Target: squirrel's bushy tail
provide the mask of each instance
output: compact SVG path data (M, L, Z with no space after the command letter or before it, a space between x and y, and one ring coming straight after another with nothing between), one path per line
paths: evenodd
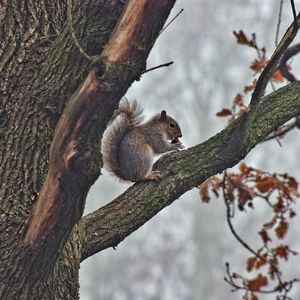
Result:
M118 151L119 145L123 138L126 133L134 127L138 125L142 122L142 110L139 106L136 101L130 102L126 99L122 99L119 104L119 107L116 111L115 115L116 117L112 123L107 129L104 134L102 141L102 152L104 164L107 170L114 173L119 177L125 180L127 179L123 173L119 166Z

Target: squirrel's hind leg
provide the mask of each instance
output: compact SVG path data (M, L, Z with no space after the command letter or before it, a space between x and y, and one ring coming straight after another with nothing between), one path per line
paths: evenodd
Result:
M143 181L154 181L159 182L162 177L162 176L159 171L151 171L150 173L146 175Z

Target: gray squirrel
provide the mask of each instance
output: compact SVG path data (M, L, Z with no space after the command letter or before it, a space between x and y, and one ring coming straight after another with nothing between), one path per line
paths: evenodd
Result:
M136 101L130 102L126 99L122 99L119 104L119 107L115 114L117 116L105 132L102 141L102 152L104 164L107 170L111 172L122 180L136 182L152 180L157 181L161 178L161 174L156 171L152 171L153 159L154 154L161 154L169 151L182 149L184 146L179 140L182 135L181 130L178 124L172 117L168 116L164 110L160 113L155 115L148 121L143 124L142 110L139 106Z

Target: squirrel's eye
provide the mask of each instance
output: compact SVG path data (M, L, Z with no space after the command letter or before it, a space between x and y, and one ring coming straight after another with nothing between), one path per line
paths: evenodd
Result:
M175 127L175 123L170 123L170 127L173 128Z

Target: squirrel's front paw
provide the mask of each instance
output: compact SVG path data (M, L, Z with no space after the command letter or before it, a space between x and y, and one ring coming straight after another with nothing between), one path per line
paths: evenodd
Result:
M184 149L185 148L184 143L183 145L180 141L179 143L176 143L175 145L178 150L180 149Z
M176 150L184 149L185 147L179 140L178 138L174 138L171 142L171 144L175 146L176 147L175 151Z

